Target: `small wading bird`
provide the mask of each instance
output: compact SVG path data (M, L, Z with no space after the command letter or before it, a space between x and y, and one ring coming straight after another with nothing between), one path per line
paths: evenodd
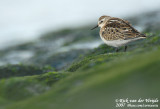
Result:
M147 37L143 34L142 34L131 26L131 25L128 21L118 18L107 16L102 16L99 18L98 25L91 29L92 30L98 27L100 27L100 36L101 38L107 45L112 46L116 48L116 52L118 52L120 46L125 46L124 52L125 51L127 50L127 44L130 42L141 39L145 38Z

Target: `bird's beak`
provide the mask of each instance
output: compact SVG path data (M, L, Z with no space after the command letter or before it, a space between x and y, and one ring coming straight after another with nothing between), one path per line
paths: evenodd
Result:
M97 25L90 30L92 30L98 27L98 25Z

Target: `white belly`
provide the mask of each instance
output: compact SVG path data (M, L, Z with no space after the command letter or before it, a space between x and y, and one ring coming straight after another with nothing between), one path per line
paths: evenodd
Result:
M138 38L126 40L118 40L108 41L104 39L104 38L100 36L103 41L108 45L110 46L117 47L123 46L129 43L130 42L140 39L142 38Z

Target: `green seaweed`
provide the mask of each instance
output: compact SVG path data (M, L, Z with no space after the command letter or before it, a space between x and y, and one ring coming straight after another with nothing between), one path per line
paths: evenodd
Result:
M24 76L36 75L45 73L49 71L53 71L54 69L52 67L48 66L41 67L30 65L26 65L16 64L18 65L13 65L1 66L0 69L0 79L3 78L15 77Z
M83 71L79 71L69 76L53 85L53 87L48 92L37 97L33 97L33 98L12 104L6 108L9 109L18 109L16 108L25 109L43 109L45 108L50 109L54 108L59 109L64 109L62 108L69 109L97 109L98 107L105 108L115 108L115 99L126 98L133 99L146 98L150 97L152 98L159 97L159 90L160 92L159 83L159 77L160 75L159 70L160 62L160 58L156 58L160 56L160 48L156 51L152 51L145 54L141 53L142 54L135 55L127 58L123 55L118 58L118 61L110 61L109 63L103 62L87 70Z
M160 32L158 31L155 32L147 31L147 28L145 32L147 37L148 38L134 42L129 45L127 52L123 51L124 47L120 47L120 51L117 53L115 52L115 48L103 44L96 48L91 50L84 51L83 55L81 54L83 50L82 51L78 50L76 51L74 60L73 64L70 58L66 58L73 54L73 50L66 52L55 54L44 57L45 52L46 54L46 49L36 51L36 56L35 63L40 63L44 65L50 65L54 64L55 66L60 64L56 62L60 62L63 63L64 59L66 59L66 66L70 66L66 70L62 68L59 72L55 72L55 69L49 66L44 67L40 67L32 65L9 65L0 67L0 108L9 109L76 109L96 109L100 108L109 109L115 108L115 99L124 98L158 98L160 90L159 85L160 84L159 79L160 75L159 71L160 61L159 54L160 56ZM42 36L40 40L43 41L52 41L57 38L62 37L74 37L72 41L71 39L62 46L67 46L74 43L86 41L99 38L97 31L89 31L89 27L82 27L84 28L70 29L66 29L59 31L55 32L51 32ZM28 48L30 44L34 46L34 43L28 43L18 47L17 49L24 49ZM1 53L0 55L5 55L5 53ZM63 53L66 55L64 57Z

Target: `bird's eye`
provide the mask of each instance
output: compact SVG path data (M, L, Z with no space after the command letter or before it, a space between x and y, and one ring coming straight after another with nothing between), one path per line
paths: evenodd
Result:
M100 21L101 24L103 21Z

